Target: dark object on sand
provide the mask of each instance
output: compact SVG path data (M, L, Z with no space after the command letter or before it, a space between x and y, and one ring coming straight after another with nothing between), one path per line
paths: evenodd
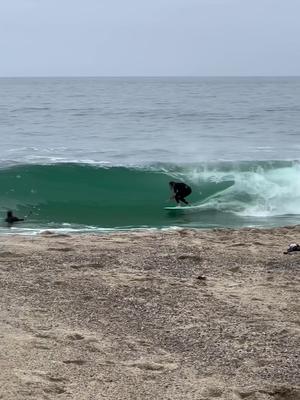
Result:
M204 276L199 275L197 278L198 280L202 281L206 281L206 277Z
M13 224L14 222L23 221L25 220L23 218L19 218L15 216L14 216L12 211L8 211L6 216L5 221L6 222L9 224Z
M284 254L288 254L295 251L300 251L300 245L295 243L291 243L288 248L286 252L284 252Z

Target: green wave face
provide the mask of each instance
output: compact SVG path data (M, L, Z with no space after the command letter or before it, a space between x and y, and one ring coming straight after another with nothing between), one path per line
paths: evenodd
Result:
M54 226L60 227L67 223L73 226L92 226L97 228L190 226L195 227L226 226L238 226L260 218L268 218L281 215L300 214L300 202L299 165L291 163L253 163L234 165L230 164L224 165L170 166L162 165L154 167L135 168L121 167L102 167L80 164L20 165L0 169L0 210L4 216L6 211L12 209L18 216L29 215L26 225L43 227ZM188 198L189 202L198 205L198 209L168 212L163 207L175 204L169 201L170 194L168 182L172 180L185 182L192 187L193 193Z

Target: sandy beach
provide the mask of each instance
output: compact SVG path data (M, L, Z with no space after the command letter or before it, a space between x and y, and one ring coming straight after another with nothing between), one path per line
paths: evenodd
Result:
M77 400L116 399L249 400L300 400L299 347L300 342L299 289L300 251L287 255L283 254L290 242L300 242L300 226L267 230L254 229L197 231L190 230L119 233L100 235L64 235L46 232L36 236L4 236L0 237L1 309L0 334L0 400L43 399L72 399Z

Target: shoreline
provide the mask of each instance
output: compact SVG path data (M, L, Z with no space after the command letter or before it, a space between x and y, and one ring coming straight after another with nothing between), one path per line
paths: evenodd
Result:
M283 400L300 398L298 358L299 346L299 291L300 251L287 255L283 254L290 242L300 242L300 226L275 228L207 229L189 229L81 234L45 233L34 235L0 235L1 311L0 329L1 341L0 397L6 400L41 399L166 399Z
M15 225L5 228L6 232L0 230L0 237L10 236L23 237L45 235L64 235L67 237L85 235L95 236L121 234L150 233L154 232L159 233L169 232L169 233L181 231L202 232L234 231L260 231L287 230L300 230L300 224L286 224L288 225L262 226L242 226L238 227L232 226L210 227L196 227L180 226L150 227L143 226L139 227L128 227L100 228L94 229L84 228L80 229L72 228L53 228L49 227L41 228L23 228L19 225ZM26 231L32 232L27 234Z

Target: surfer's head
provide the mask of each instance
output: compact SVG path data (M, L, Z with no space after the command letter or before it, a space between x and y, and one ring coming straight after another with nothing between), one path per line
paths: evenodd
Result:
M13 215L12 211L7 211L7 217L9 218L13 216Z
M170 181L169 184L170 188L174 188L173 187L175 183L176 182Z

